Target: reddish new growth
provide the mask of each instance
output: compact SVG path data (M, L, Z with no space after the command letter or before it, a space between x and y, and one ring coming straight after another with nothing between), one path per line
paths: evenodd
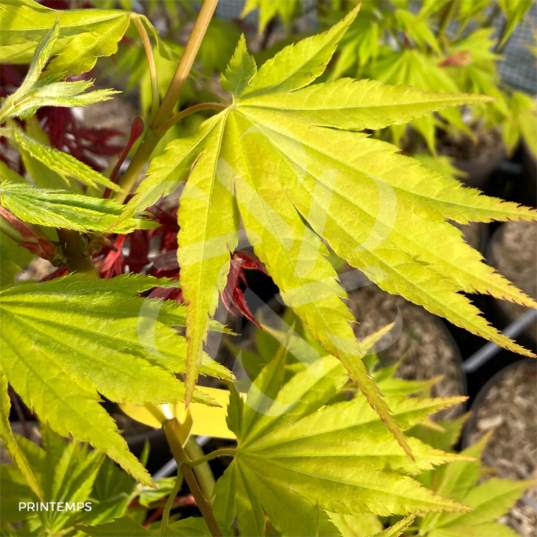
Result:
M177 207L169 210L156 206L150 209L151 218L160 224L159 228L148 230L137 230L127 235L118 235L115 239L109 240L102 236L95 237L90 244L91 248L98 251L92 258L101 278L107 279L129 272L148 274L160 278L180 279L180 270L177 260L177 236L179 229L177 222ZM259 270L268 275L264 266L254 254L239 250L231 254L230 267L226 286L222 294L222 302L231 314L235 315L233 308L241 314L259 326L246 302L242 286L248 286L244 270ZM148 293L148 297L176 301L183 304L182 288L155 288ZM62 276L70 272L65 266L47 276L47 280Z
M465 66L471 64L470 51L464 51L453 55L447 58L439 64L439 67L460 66Z
M231 257L230 270L228 275L227 284L222 295L222 301L230 313L234 315L230 305L232 305L244 316L261 328L261 327L251 312L244 297L244 293L240 286L241 281L247 287L247 282L244 270L246 269L250 270L255 269L260 270L267 275L269 275L262 262L252 253L238 250Z
M105 255L96 260L96 265L102 278L110 278L124 273L128 270L132 272L142 272L160 278L164 277L176 280L180 279L180 272L177 260L177 235L179 228L177 221L177 207L167 212L160 207L156 206L151 209L152 218L160 224L159 228L152 230L138 230L129 235L118 236L114 245L116 251L110 249ZM237 251L231 255L230 269L226 286L222 294L222 301L230 313L235 316L232 307L251 321L258 325L246 302L241 284L247 286L244 270L256 269L268 274L264 266L254 254L243 251ZM182 288L155 288L149 293L149 297L175 301L183 303ZM156 250L155 254L151 256L151 249Z
M22 247L28 249L31 253L49 261L55 265L61 264L62 260L61 255L57 246L47 238L41 230L31 224L21 221L5 208L0 207L0 215L8 221L20 234L25 239L17 244Z
M111 143L113 139L124 134L122 131L106 128L90 128L80 127L71 108L44 107L36 112L42 127L48 135L52 145L56 148L72 155L79 160L101 173L107 165L99 161L99 157L113 157L122 151L123 146Z

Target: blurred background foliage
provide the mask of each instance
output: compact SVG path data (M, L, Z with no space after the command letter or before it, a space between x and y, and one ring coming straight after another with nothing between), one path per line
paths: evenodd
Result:
M537 92L537 80L535 36L537 29L537 6L529 0L364 0L358 17L340 44L336 56L323 78L334 80L342 77L373 78L392 84L413 86L428 91L484 93L495 97L497 101L461 110L450 109L412 122L409 126L392 127L372 135L392 142L411 154L426 152L433 156L443 155L457 159L473 157L491 146L512 156L522 139L533 154L537 152L536 106L532 95ZM357 0L221 0L204 42L191 80L181 97L181 106L207 101L225 100L218 83L219 74L225 67L242 32L260 64L286 45L331 26L356 4ZM131 10L145 14L151 19L169 48L179 56L200 4L187 0L100 0L98 7ZM139 98L144 114L148 113L150 105L150 83L141 42L128 36L123 39L117 55L98 64L114 83ZM175 68L175 63L156 52L160 89L163 94ZM176 126L161 144L161 148L172 138L191 133L204 117L199 114ZM475 148L468 156L468 147ZM89 5L78 1L80 7Z

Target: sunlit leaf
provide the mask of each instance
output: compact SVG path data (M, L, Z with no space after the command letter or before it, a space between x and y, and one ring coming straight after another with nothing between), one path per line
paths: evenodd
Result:
M151 485L152 480L140 463L130 452L115 423L100 404L99 393L115 402L128 401L137 404L184 401L184 384L173 375L185 369L186 340L169 327L185 325L185 308L174 303L136 297L140 293L157 286L162 287L169 285L166 280L139 275L103 280L92 280L82 276L73 275L47 282L4 287L1 292L1 340L2 366L10 383L28 407L49 423L52 429L64 436L72 436L104 451L141 482ZM194 399L211 404L211 400L203 394L195 393Z
M165 154L155 158L135 197L129 203L122 217L126 218L156 202L188 178L179 209L179 259L184 292L190 310L187 326L189 391L193 388L196 361L200 355L208 317L212 313L229 267L229 254L236 245L239 214L253 248L280 289L281 297L304 321L308 329L329 353L341 359L370 402L409 452L377 385L369 377L351 327L352 315L340 299L346 297L326 256L325 238L336 254L363 272L383 289L401 295L453 323L513 351L533 355L491 327L461 291L486 293L531 307L536 303L485 264L480 254L465 243L459 230L443 220L451 219L459 222L519 219L536 220L536 211L481 195L478 191L463 188L459 182L424 168L416 161L399 154L397 147L372 139L360 131L423 118L437 109L443 115L449 106L490 100L478 95L426 93L405 87L382 86L377 82L343 80L307 86L323 73L341 37L356 15L356 10L327 32L285 48L256 71L242 39L224 77L224 86L235 90L233 105L203 123L194 135L170 143Z
M459 456L437 451L409 438L416 462L410 459L362 395L351 401L324 406L331 396L330 386L341 387L343 367L332 357L323 358L295 376L280 390L286 354L281 351L263 370L251 386L245 403L230 405L228 424L238 436L238 453L216 486L215 513L223 528L229 528L237 516L240 534L263 535L263 510L276 529L286 535L314 535L323 516L315 514L317 507L339 514L375 513L382 516L443 511L464 512L468 509L463 505L435 495L404 474L412 474ZM432 409L449 406L459 398L440 399L395 398L389 402L399 426L404 430L423 420ZM327 527L320 535L335 534Z

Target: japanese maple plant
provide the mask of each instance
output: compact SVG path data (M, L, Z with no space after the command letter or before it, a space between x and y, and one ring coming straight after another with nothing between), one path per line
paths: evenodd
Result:
M442 464L470 464L477 452L458 455L405 432L419 424L433 428L427 415L460 402L462 398L430 399L384 382L393 372L379 374L371 358L374 345L390 326L358 342L354 337L344 291L327 256L332 251L381 287L515 353L533 355L490 325L466 295L479 292L534 308L537 304L487 265L450 222L537 220L537 211L483 195L423 166L388 143L371 138L367 132L411 121L451 107L492 101L487 95L424 92L410 87L346 78L316 84L350 25L359 16L359 5L329 30L286 47L258 68L242 36L220 80L227 102L202 103L174 111L218 2L204 0L167 92L161 97L155 55L173 60L177 52L166 45L144 15L113 9L56 10L29 0L1 0L0 62L4 64L0 132L5 153L0 161L2 442L16 466L3 466L2 488L33 502L88 500L98 506L90 513L34 512L3 517L5 535L232 535L342 535L402 534L452 535L453 520L489 531L503 528L478 510L491 499L481 487L478 498L451 495L452 488L414 477ZM262 270L272 277L285 304L292 308L317 354L297 352L296 326L283 338L281 348L244 390L229 369L211 359L203 349L209 331L230 331L212 318L219 301L256 322L242 294L245 269ZM110 144L117 131L98 132L80 127L69 109L115 98L114 89L92 90L93 81L86 76L100 57L113 55L124 36L143 43L152 90L151 115L134 120L126 148ZM180 472L169 486L156 483L129 448L100 397L117 404L137 419L163 428ZM10 393L16 393L42 423L43 448L13 433L9 423ZM192 134L172 141L154 157L159 141L188 115L213 112ZM154 499L169 498L143 527L128 511L149 489L156 486ZM19 281L16 277L35 255L50 261L57 269L42 281ZM171 515L183 477L203 517ZM189 437L198 433L233 439L237 445L204 455ZM497 482L491 494L503 494L502 510L508 509L529 483ZM207 461L222 456L234 458L216 485ZM205 388L197 384L199 374L219 378L229 389ZM114 169L99 168L97 155L118 155ZM236 250L243 230L255 253ZM13 166L9 156L17 151L24 166ZM291 369L285 367L288 349L296 359Z

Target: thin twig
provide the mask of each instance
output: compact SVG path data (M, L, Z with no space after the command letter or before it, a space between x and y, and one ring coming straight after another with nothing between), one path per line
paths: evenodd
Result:
M219 0L204 0L202 7L171 83L157 113L146 132L144 137L119 184L123 190L116 193L116 202L123 203L131 191L160 139L154 132L169 118L179 97L184 84L188 76L217 4Z
M172 112L182 90L184 84L188 77L193 64L217 5L218 0L204 0L203 4L189 39L175 73L157 114L152 122L151 127L155 130L166 121Z

